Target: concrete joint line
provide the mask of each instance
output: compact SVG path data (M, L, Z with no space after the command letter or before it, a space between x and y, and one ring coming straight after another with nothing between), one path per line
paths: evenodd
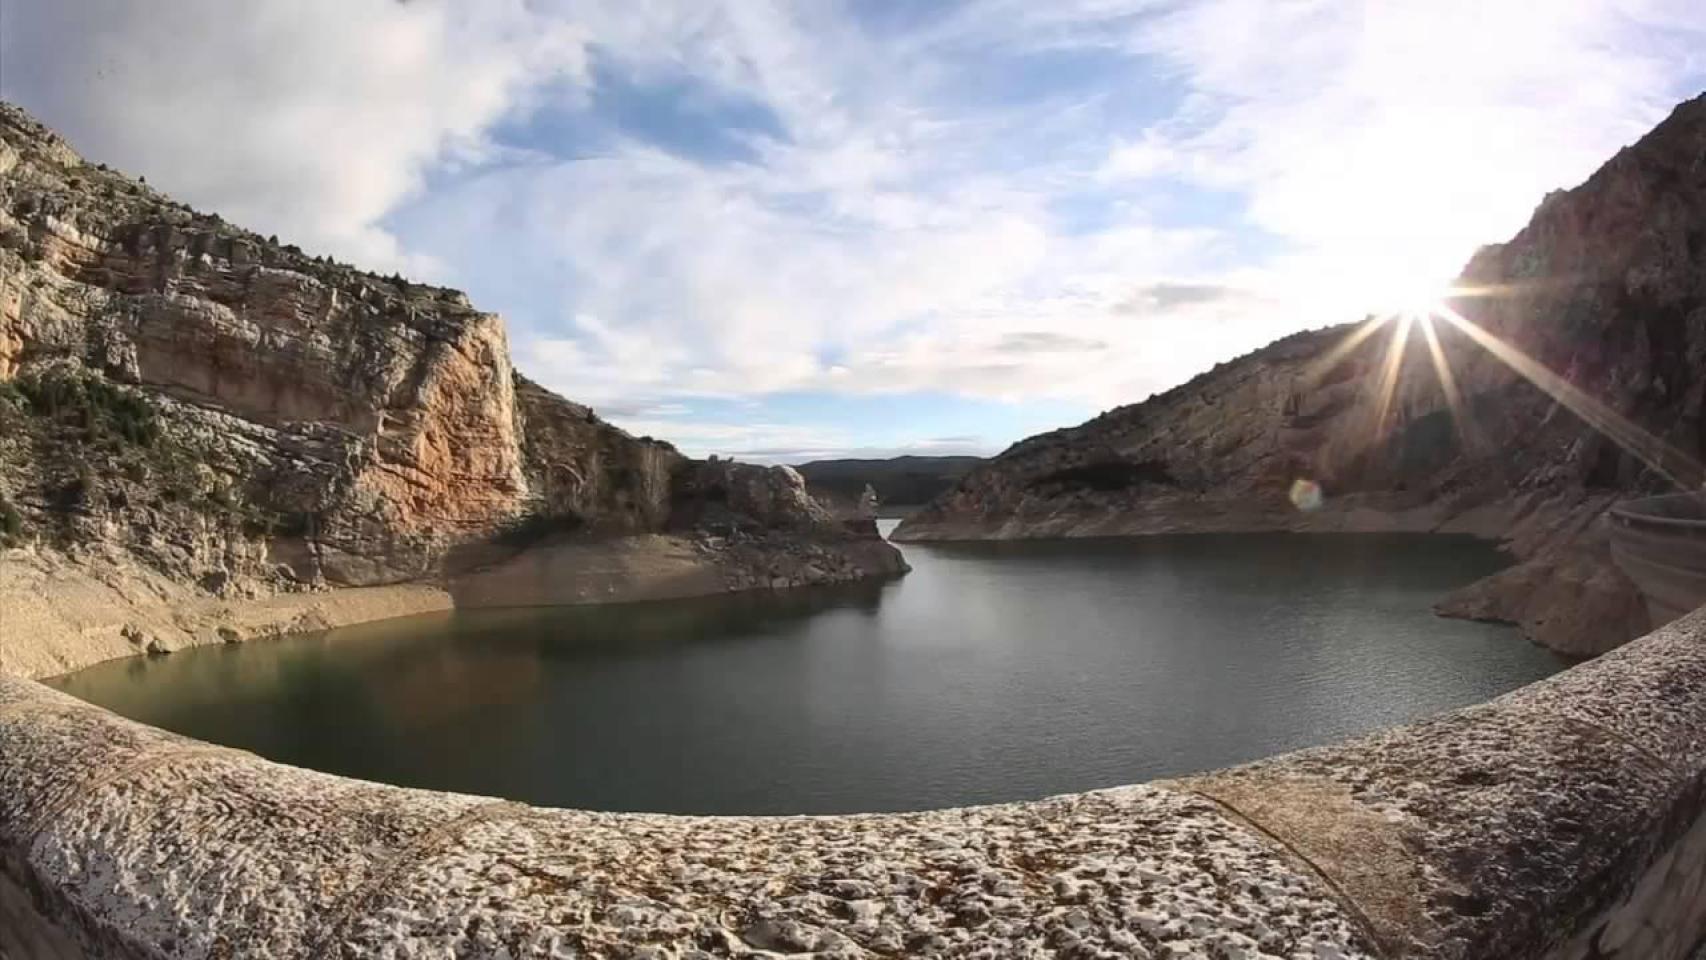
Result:
M398 850L361 882L341 897L330 911L322 936L310 942L303 956L314 960L333 956L344 938L346 929L369 904L376 897L422 861L460 838L466 830L483 823L530 812L531 808L524 804L500 800L477 805L434 827Z
M1205 793L1192 790L1190 794L1210 802L1228 814L1233 821L1247 826L1300 862L1319 880L1350 917L1363 934L1377 957L1384 958L1394 956L1378 933L1371 919L1361 907L1330 874L1306 854L1231 803Z
M104 788L173 762L180 760L215 756L224 757L249 756L240 751L204 744L158 748L146 752L129 762L92 777L85 778L70 785L44 806L43 811L25 829L22 838L26 850L53 824L81 802L92 797Z
M1682 772L1679 766L1656 752L1626 735L1603 725L1596 721L1567 712L1561 712L1556 715L1565 721L1601 734L1631 749L1657 768L1674 772Z
M1305 865L1326 887L1362 930L1379 956L1392 956L1391 949L1379 935L1371 919L1350 894L1323 868L1310 857L1256 819L1229 802L1205 793L1190 791L1195 795L1208 800L1231 815L1234 819L1260 834ZM1555 715L1563 722L1591 731L1630 749L1645 763L1662 770L1677 770L1679 766L1626 735L1587 718L1564 712Z
M0 705L0 721L6 720L14 714L34 716L55 714L66 715L86 713L98 709L80 701L70 702L56 700L47 702L19 699Z

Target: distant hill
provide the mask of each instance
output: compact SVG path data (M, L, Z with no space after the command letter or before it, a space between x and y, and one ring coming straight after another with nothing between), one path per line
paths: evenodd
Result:
M806 479L810 492L839 501L855 501L868 483L875 489L884 508L920 506L953 487L961 477L984 462L982 458L971 456L902 456L888 459L842 459L815 461L795 466Z

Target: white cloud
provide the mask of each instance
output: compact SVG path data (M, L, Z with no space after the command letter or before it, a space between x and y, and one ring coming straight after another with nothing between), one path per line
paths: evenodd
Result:
M1449 280L1477 244L1504 239L1522 225L1545 191L1579 182L1621 146L1640 137L1701 77L1696 53L1706 36L1706 9L1694 3L1632 3L1595 0L1558 4L1448 0L1426 3L1273 4L1256 0L1210 0L1185 6L1132 35L1132 48L1164 58L1181 70L1193 93L1186 110L1168 124L1110 152L1105 172L1147 175L1158 170L1249 197L1249 223L1294 243L1294 255L1271 265L1295 286L1352 280L1365 305L1386 288Z
M701 457L714 455L761 463L796 463L839 456L840 452L856 448L849 434L836 428L819 425L785 424L760 420L734 423L700 420L684 420L673 417L648 417L642 416L617 418L621 426L632 433L666 438L689 456Z
M730 422L637 416L617 419L621 426L634 434L666 437L684 453L698 458L713 455L749 462L797 464L815 460L849 458L883 459L905 455L924 456L991 456L999 447L980 436L926 438L892 445L876 446L859 444L850 432L820 424L781 424L762 420Z
M1588 4L1542 13L1523 3L1274 5L1253 0L1212 0L1183 6L1100 2L1056 5L978 5L910 44L875 50L852 31L759 3L748 18L706 18L689 40L649 54L760 97L785 119L791 137L767 146L760 165L727 171L625 147L594 175L582 165L528 205L542 222L525 231L579 273L574 300L653 351L629 351L600 329L578 331L576 362L560 366L563 389L609 390L613 396L740 395L798 388L857 392L941 389L979 397L1066 396L1104 405L1138 398L1292 330L1343 321L1449 277L1477 244L1509 235L1546 189L1575 181L1662 115L1693 47L1655 44L1648 28L1656 11ZM1119 49L1186 87L1180 107L1132 138L1104 138L1099 163L1042 160L1005 170L979 161L976 152L1055 133L1062 118L989 104L974 118L936 113L917 91L940 66L939 51L981 44L993 51ZM1168 182L1193 184L1244 198L1244 223L1161 227L1145 219L1144 191L1165 191ZM1176 303L1137 318L1118 309L1131 289L1165 279L1197 280L1242 291L1209 303ZM1052 198L1090 186L1121 216L1088 232L1065 231L1048 210ZM1010 332L1063 331L1104 345L1095 353L1001 349ZM1227 231L1265 235L1274 249L1257 256L1239 252ZM486 207L529 186L495 182L471 206ZM1094 140L1096 131L1066 126L1067 134Z
M181 198L259 231L377 269L422 268L379 223L387 211L420 188L428 171L477 158L486 148L483 131L525 100L531 85L584 70L583 34L571 24L538 16L521 0L455 3L430 0L292 0L288 2L57 0L51 3L8 3L0 11L0 93L49 119L86 155L142 175Z
M607 159L493 173L468 180L423 207L420 230L446 243L439 256L480 270L526 269L519 283L533 289L559 284L581 311L555 333L546 324L515 338L523 366L574 395L596 403L679 394L726 396L806 388L862 391L942 388L977 395L1011 396L1039 390L1082 395L1083 379L1006 352L997 366L981 354L1010 332L1092 322L1130 327L1108 309L1139 278L1158 274L1206 248L1210 234L1130 226L1067 242L1052 235L1041 206L1028 197L961 192L940 197L909 195L911 226L898 226L885 215L824 217L787 206L788 183L749 169L712 170L652 151L631 147ZM507 243L494 249L481 239L502 232Z
M1133 141L1119 143L1113 148L1096 174L1099 182L1116 182L1121 180L1150 178L1179 172L1182 165L1180 151L1151 129Z
M294 2L67 0L3 8L4 91L67 131L78 145L236 221L382 269L430 266L510 317L521 367L548 385L699 450L807 450L852 440L833 426L705 423L677 415L679 400L817 389L845 393L936 391L993 399L1065 398L1101 406L1137 399L1292 330L1351 319L1424 278L1447 279L1477 244L1511 234L1546 190L1578 181L1705 77L1706 10L1690 0L1275 3L1265 1L983 0L876 35L833 4L753 0L574 3L567 0L302 0ZM775 119L775 136L733 130L749 157L696 160L620 133L589 152L572 143L497 147L492 128L536 110L583 119L600 95L590 61L641 86L688 83L696 100L751 103ZM984 88L989 62L1036 64L1016 89ZM1106 74L1078 89L1061 59L1079 57Z

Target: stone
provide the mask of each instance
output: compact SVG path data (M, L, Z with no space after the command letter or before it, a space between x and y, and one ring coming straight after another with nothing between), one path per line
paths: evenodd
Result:
M145 649L149 647L154 638L150 632L132 623L125 623L120 632L122 637L134 646Z
M1182 781L1177 785L1211 797L1260 827L1332 879L1390 952L1412 944L1418 956L1456 957L1596 955L1682 959L1663 952L1653 930L1706 928L1706 903L1674 904L1676 866L1687 861L1693 830L1706 830L1706 754L1696 748L1706 731L1706 713L1694 704L1706 679L1706 616L1705 609L1600 659L1485 704L1349 742L1307 750Z

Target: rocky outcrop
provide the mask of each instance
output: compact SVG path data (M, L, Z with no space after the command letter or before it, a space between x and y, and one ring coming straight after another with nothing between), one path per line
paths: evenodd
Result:
M1452 304L1464 317L1555 375L1548 394L1451 323L1391 321L1358 342L1355 325L1293 335L1138 404L1016 444L899 527L898 540L1124 535L1187 531L1272 530L1465 532L1504 539L1519 565L1441 602L1446 613L1517 622L1534 640L1571 654L1592 655L1640 634L1648 625L1633 587L1611 563L1601 516L1612 502L1633 494L1700 485L1706 365L1706 97L1685 103L1640 142L1622 151L1579 188L1549 195L1526 228L1505 244L1484 248L1467 265ZM1451 380L1441 380L1430 341L1436 341Z
M504 324L454 291L369 274L193 211L114 171L84 161L56 135L14 107L0 103L0 551L0 561L54 570L85 569L97 581L156 598L154 574L229 604L334 588L428 583L453 592L457 578L508 563L536 545L574 543L618 551L633 537L642 555L659 536L692 553L705 589L774 582L752 572L776 555L793 583L866 576L903 570L898 554L868 531L856 533L812 503L791 470L693 462L659 440L636 438L518 375L511 367ZM714 536L698 515L733 517L749 551L737 557L693 545ZM535 584L531 602L586 598L571 570L556 566L557 584ZM802 550L836 562L798 565L787 559ZM76 627L82 633L122 629L105 621ZM599 597L626 597L622 584L605 583ZM724 490L740 496L700 504Z
M657 599L729 591L841 583L905 569L896 550L881 537L872 518L832 511L808 492L801 476L790 467L766 467L714 459L680 465L669 477L667 509L657 533L615 537L587 537L553 531L506 552L503 540L478 545L479 562L461 563L471 550L454 551L450 591L459 607L530 605L620 599Z

